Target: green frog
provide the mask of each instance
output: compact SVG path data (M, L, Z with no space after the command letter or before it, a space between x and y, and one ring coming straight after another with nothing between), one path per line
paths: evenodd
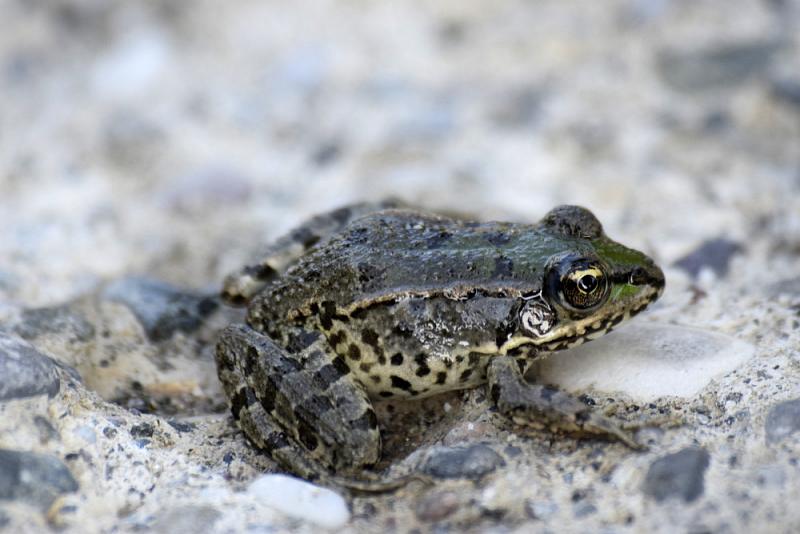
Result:
M395 481L385 481L365 470L380 460L381 439L373 401L417 399L450 391L487 385L490 400L517 424L617 439L635 448L639 444L622 427L561 390L527 381L524 374L538 356L593 340L642 310L661 295L665 282L661 269L646 255L607 238L598 219L587 209L576 206L557 206L536 224L481 222L411 210L394 202L350 206L316 217L278 241L263 254L262 259L226 279L222 296L233 305L247 305L246 324L232 324L221 333L216 350L218 372L235 419L250 440L288 470L304 478L366 490L395 487Z

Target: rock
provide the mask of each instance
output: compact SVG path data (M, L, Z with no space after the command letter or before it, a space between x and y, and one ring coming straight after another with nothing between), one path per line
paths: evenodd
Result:
M671 497L681 498L686 502L692 502L702 495L704 488L704 475L709 463L709 454L704 448L686 448L676 453L661 457L652 464L647 473L644 484L644 493L654 498L660 502Z
M769 66L771 59L781 46L775 41L755 41L742 43L725 44L704 50L683 52L664 50L657 54L656 66L665 83L676 89L684 91L696 91L734 86L742 83L750 78L764 73Z
M207 532L211 531L214 525L221 515L221 512L211 506L197 505L185 505L163 511L158 516L152 526L152 531L159 533L174 533Z
M77 491L79 486L66 466L56 457L44 454L22 451L0 449L0 500L16 500L36 505L44 509L48 508L58 495L66 493Z
M324 528L333 529L342 528L350 519L350 513L344 499L338 494L328 489L319 487L307 482L290 476L275 474L268 474L260 477L250 484L247 492L263 503L279 511L288 516L304 520Z
M95 335L95 328L86 317L74 310L68 305L28 309L23 311L20 316L19 321L14 328L15 333L26 339L35 339L44 334L56 333L67 338L71 341L82 342L90 341Z
M589 388L610 392L622 392L639 401L651 401L664 396L692 397L705 387L712 379L723 376L741 365L756 353L752 345L728 336L691 327L669 325L632 323L621 326L618 330L589 343L563 351L544 360L538 368L537 380L543 383L553 383L573 392L584 392Z
M776 79L771 82L771 91L774 97L781 101L789 104L800 109L800 79Z
M124 304L131 309L143 326L149 338L153 341L162 341L168 339L176 332L190 332L199 328L205 318L218 308L218 303L215 298L186 291L161 281L145 278L131 277L116 281L105 289L104 296L110 300Z
M765 424L766 438L767 443L776 443L783 440L792 434L800 430L800 399L793 399L795 400L786 401L776 405L771 408L767 416Z
M548 501L535 501L527 500L525 504L525 512L529 518L539 520L547 520L554 516L558 511L558 506L556 503Z
M56 369L59 365L50 358L42 354L25 341L0 333L0 401L5 400L29 397L42 394L46 394L51 397L59 391L60 382Z
M417 518L422 521L433 522L439 521L449 516L458 509L460 502L457 494L451 491L445 491L441 492L433 492L424 495L417 504L415 511Z
M474 445L454 447L435 447L431 449L422 467L422 471L433 476L441 478L464 478L476 480L500 467L505 466L505 462L501 456L486 444L474 444Z
M724 238L715 238L703 242L698 248L676 261L674 265L681 268L693 277L697 277L704 267L708 267L719 277L723 277L727 274L732 257L743 250L742 246L738 243Z

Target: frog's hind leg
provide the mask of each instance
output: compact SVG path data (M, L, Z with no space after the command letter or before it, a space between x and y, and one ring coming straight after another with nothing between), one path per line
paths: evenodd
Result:
M352 378L344 361L331 353L323 336L310 332L303 338L297 337L294 344L306 344L290 348L298 352L288 352L268 337L245 325L228 326L221 334L216 354L219 377L231 403L234 416L245 421L243 428L250 438L273 454L292 471L304 472L307 467L297 464L293 456L269 441L277 426L289 442L304 450L303 454L326 468L359 467L376 463L380 454L380 437L375 413L364 391ZM284 445L275 439L275 444Z
M401 207L402 203L396 200L387 200L380 202L353 204L313 217L291 231L266 248L255 263L247 265L237 272L228 276L223 283L222 297L230 304L243 306L268 282L278 276L311 249L326 241L355 219L381 210Z
M553 387L530 383L525 380L516 360L505 355L492 358L487 373L490 395L500 411L506 414L516 423L521 425L573 433L597 435L614 438L635 449L643 448L631 435L609 419L592 411L590 407L564 392Z

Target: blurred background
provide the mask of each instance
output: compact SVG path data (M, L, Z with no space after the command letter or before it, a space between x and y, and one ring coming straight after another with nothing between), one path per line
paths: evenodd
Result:
M589 2L555 0L482 2L362 1L119 2L107 0L3 0L0 4L0 225L0 300L34 306L63 301L126 273L144 273L193 288L214 289L225 275L255 254L260 246L312 214L350 202L395 196L425 207L465 211L482 218L535 221L556 203L578 203L595 210L611 236L652 254L662 263L672 263L707 239L723 237L744 246L762 265L796 269L800 242L800 2L788 0L621 0Z

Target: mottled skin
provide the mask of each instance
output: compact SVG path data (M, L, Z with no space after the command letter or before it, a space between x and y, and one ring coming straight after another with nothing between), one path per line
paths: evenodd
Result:
M610 240L589 210L574 206L556 207L536 225L496 222L480 223L402 209L386 204L348 207L316 218L274 245L259 264L247 267L227 280L223 294L230 303L248 303L247 325L234 325L222 332L217 349L218 371L235 417L249 438L291 471L301 476L368 490L393 487L361 472L380 458L380 437L371 399L417 398L488 383L492 400L518 424L614 437L636 447L636 442L613 423L561 391L526 382L522 376L537 354L569 347L599 336L659 297L664 285L663 273L647 256Z

